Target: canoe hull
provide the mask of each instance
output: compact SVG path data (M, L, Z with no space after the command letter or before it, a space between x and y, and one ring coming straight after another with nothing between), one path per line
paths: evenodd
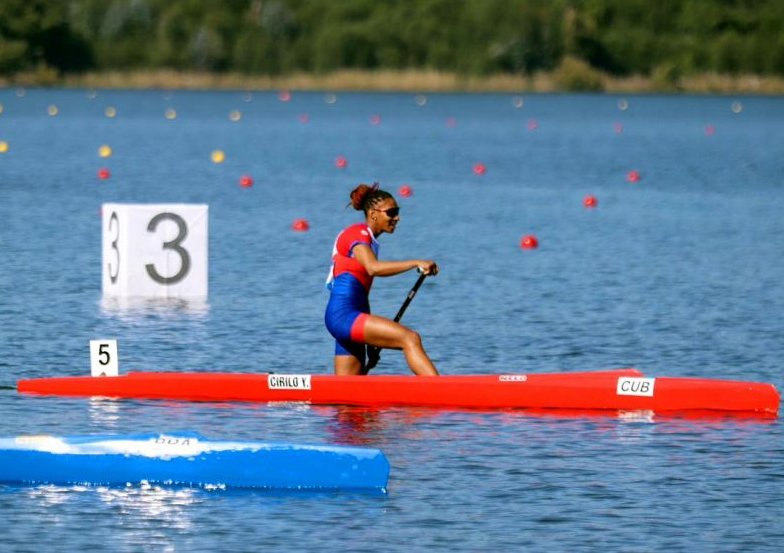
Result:
M207 440L195 434L148 434L150 435L81 437L23 436L12 438L0 438L0 481L13 483L120 486L143 483L199 487L323 490L349 489L382 491L386 488L389 472L389 462L379 450L370 448L284 444L245 441L233 442Z
M779 407L779 394L772 384L710 379L682 378L645 378L637 369L569 373L444 376L434 378L407 376L357 376L261 374L133 372L119 377L74 377L19 380L18 391L26 393L73 396L93 396L201 401L305 402L315 404L384 406L423 406L484 409L517 408L678 411L687 410L743 411L776 414Z

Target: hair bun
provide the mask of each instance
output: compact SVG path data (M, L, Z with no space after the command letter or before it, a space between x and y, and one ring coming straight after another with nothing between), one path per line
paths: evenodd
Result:
M359 184L355 189L351 191L350 196L351 201L350 205L356 210L363 210L363 203L365 198L368 193L377 189L379 185L375 184L372 186L365 184Z

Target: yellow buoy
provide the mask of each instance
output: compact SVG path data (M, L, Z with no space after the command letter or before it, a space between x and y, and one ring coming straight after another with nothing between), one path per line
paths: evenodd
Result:
M112 149L110 146L106 145L101 145L103 146L100 146L98 151L101 158L107 158L111 156L112 154Z
M168 108L165 112L165 116L167 120L172 120L176 119L177 115L176 110L172 108Z
M4 153L8 152L9 148L9 144L5 141L0 141L0 153Z
M211 155L212 162L217 164L222 163L225 159L225 153L221 150L214 150Z
M2 114L4 110L4 108L2 104L0 102L0 114Z
M238 110L232 110L229 115L229 119L234 122L236 122L240 121L241 117L241 112Z
M105 116L109 118L113 118L116 116L117 112L115 108L111 106L107 106L105 109Z
M59 111L58 107L55 105L49 105L47 109L47 111L50 116L54 116L58 115Z

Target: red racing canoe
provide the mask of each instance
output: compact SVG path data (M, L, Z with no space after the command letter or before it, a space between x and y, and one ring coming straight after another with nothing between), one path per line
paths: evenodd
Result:
M408 375L347 376L267 373L257 374L202 372L136 372L114 377L61 377L20 380L18 392L62 396L90 396L198 401L303 402L314 404L382 406L424 406L462 408L530 408L553 409L681 411L689 410L750 412L777 416L780 400L779 394L773 384L712 379L673 377L646 378L636 368L604 371L539 374L511 374L423 377Z

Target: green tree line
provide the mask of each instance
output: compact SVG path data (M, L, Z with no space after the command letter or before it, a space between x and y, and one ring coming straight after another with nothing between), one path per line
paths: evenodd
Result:
M780 0L67 0L1 0L0 5L0 76L45 69L64 74L92 71L175 69L180 71L229 72L251 75L282 75L298 72L322 74L341 69L437 70L465 75L511 74L528 75L557 68L567 61L614 76L655 75L671 78L709 72L729 75L784 76L784 3Z

